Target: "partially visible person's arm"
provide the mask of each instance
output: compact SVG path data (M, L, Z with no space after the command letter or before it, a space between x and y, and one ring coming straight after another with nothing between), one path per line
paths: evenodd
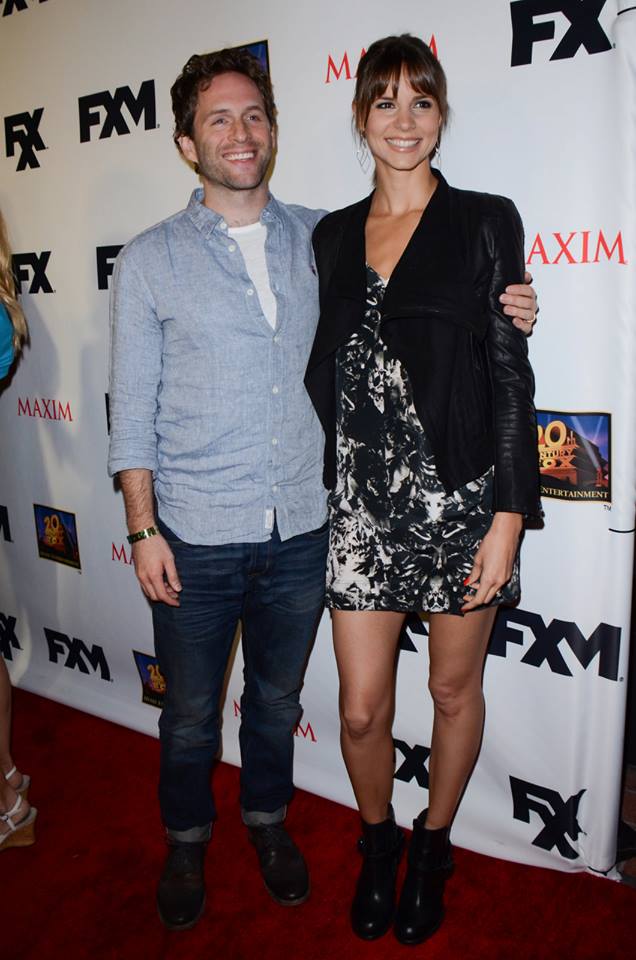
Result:
M4 305L0 303L0 380L6 376L14 359L15 354L13 342L13 338L14 332L10 317Z
M111 476L118 473L124 497L129 534L135 534L156 526L152 476L157 467L157 440L155 424L162 363L162 329L156 314L154 301L143 271L143 252L132 247L124 249L118 258L113 275L111 299L111 349L109 401L111 426L108 469ZM180 587L171 550L163 537L157 533L133 543L132 551L136 574L143 591L149 599L177 606Z
M467 612L491 601L499 589L510 579L525 515L538 516L540 511L536 416L533 402L534 379L528 356L527 341L507 318L499 291L507 278L520 276L523 271L523 226L513 202L501 198L491 285L489 296L490 322L486 340L492 381L495 445L493 522L475 554L472 572L466 583L476 592L466 595L462 612Z
M158 532L132 544L132 553L136 574L144 593L150 600L163 602L169 605L179 606L178 595L181 588L172 552L165 539ZM124 498L128 528L130 535L149 529L155 529L154 497L151 471L144 469L129 469L118 472Z

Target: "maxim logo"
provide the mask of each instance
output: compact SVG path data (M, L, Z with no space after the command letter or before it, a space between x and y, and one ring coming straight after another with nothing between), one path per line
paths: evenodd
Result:
M0 532L6 542L13 542L12 540L10 527L8 510L6 506L0 505Z
M16 618L11 616L6 615L0 612L0 652L6 660L13 660L13 650L22 650L15 632L16 622Z
M0 0L0 5L3 5L2 17L6 17L16 12L27 10L29 5L27 0L4 0ZM38 0L40 4L48 1L46 0ZM31 4L35 5L36 0L31 0Z
M350 80L355 79L357 75L357 66L359 61L366 52L366 48L362 47L357 59L353 59L346 50L340 58L335 57L331 54L328 55L327 69L325 83L327 84L335 80L345 79ZM431 35L428 45L435 56L438 56L437 46L435 36ZM353 63L354 70L350 67Z
M73 422L73 418L69 401L65 404L58 400L49 398L40 398L18 397L18 416L24 416L49 420Z
M296 725L293 732L295 737L301 737L304 739L308 739L313 743L317 743L317 738L310 722L307 722L304 726L300 720ZM235 717L241 717L241 711L239 703L235 700L233 700L233 712Z
M401 740L393 738L394 749L400 752L404 758L403 762L397 767L393 778L408 783L414 779L421 788L428 789L429 783L429 775L427 764L431 752L429 747L418 745L412 746Z
M114 263L117 256L123 245L109 245L96 248L97 280L99 290L109 290L109 280L113 273Z
M606 236L601 229L595 232L589 230L585 231L573 231L566 235L558 232L547 234L536 233L526 262L529 266L535 261L547 265L561 264L565 265L598 263L612 260L621 265L627 265L624 249L622 231L618 231L612 240L611 235Z
M105 681L111 681L111 673L102 647L95 645L89 647L79 638L68 636L60 632L44 627L44 631L48 646L50 662L57 664L62 660L64 666L69 669L78 671L87 675L91 673L97 674Z
M566 801L554 790L518 779L510 775L510 783L513 800L513 818L530 824L531 813L536 813L543 823L543 829L532 841L533 845L548 851L556 847L562 857L571 860L579 858L578 851L568 842L567 836L574 842L583 831L578 822L578 808L585 789L581 790Z
M489 650L492 655L506 657L508 644L524 645L530 642L520 662L535 667L541 667L545 662L553 673L569 677L574 675L562 653L563 646L570 651L583 669L587 669L598 655L598 676L613 681L618 681L621 635L621 628L601 622L587 638L576 623L554 619L546 626L541 615L520 609L502 609L497 616Z
M40 163L35 153L47 149L45 144L39 132L39 127L43 114L44 108L37 108L32 113L24 112L5 117L4 121L6 153L8 158L16 155L16 147L19 151L18 162L16 168L17 172L30 168L40 168Z
M54 292L48 279L46 271L51 255L51 251L42 251L41 253L31 252L14 254L12 258L12 270L18 292L23 293L23 284L28 284L27 293L32 294Z
M99 139L106 139L114 134L121 135L129 134L131 130L124 115L124 107L134 126L139 126L143 118L144 130L156 129L156 108L154 80L146 80L141 85L136 96L128 86L119 87L112 93L106 90L78 98L80 135L80 143L89 142L92 138L92 128L100 128Z
M128 565L132 565L134 563L132 555L132 551L127 552L126 545L122 543L119 548L113 541L112 544L111 561L118 562Z
M515 0L510 6L513 33L511 59L511 67L532 63L534 43L555 39L556 23L554 19L536 19L556 14L565 19L569 25L564 35L550 56L550 61L573 58L582 46L589 55L612 50L612 45L598 19L607 0L547 0Z

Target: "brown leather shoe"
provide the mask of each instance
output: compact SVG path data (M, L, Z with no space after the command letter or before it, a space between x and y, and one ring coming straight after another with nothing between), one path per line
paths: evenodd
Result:
M169 849L157 890L157 905L160 919L169 930L188 930L196 924L203 912L205 905L204 863L207 842L190 843L177 841L168 838Z
M248 827L248 835L257 852L261 872L267 891L276 902L285 906L299 905L307 900L310 890L308 871L302 855L281 823Z

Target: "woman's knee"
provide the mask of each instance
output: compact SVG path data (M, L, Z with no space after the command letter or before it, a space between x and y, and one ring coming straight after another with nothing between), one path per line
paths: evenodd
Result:
M390 730L390 715L385 705L374 705L367 702L350 702L344 701L341 706L341 725L343 734L351 740L360 741L383 734Z
M429 689L437 712L449 718L457 717L465 707L474 704L474 700L482 698L481 682L472 678L445 678L431 676L429 680Z

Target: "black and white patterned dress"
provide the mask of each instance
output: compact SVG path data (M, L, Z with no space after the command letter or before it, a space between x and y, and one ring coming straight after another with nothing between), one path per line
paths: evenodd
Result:
M367 265L367 309L360 329L338 350L336 363L337 417L337 482L330 499L330 545L327 576L327 606L337 609L447 612L459 614L467 590L463 582L471 571L474 555L491 522L493 470L447 495L436 472L432 450L416 412L408 379L399 361L392 358L380 336L381 305L386 283ZM513 602L519 597L518 557L512 577L492 603Z

